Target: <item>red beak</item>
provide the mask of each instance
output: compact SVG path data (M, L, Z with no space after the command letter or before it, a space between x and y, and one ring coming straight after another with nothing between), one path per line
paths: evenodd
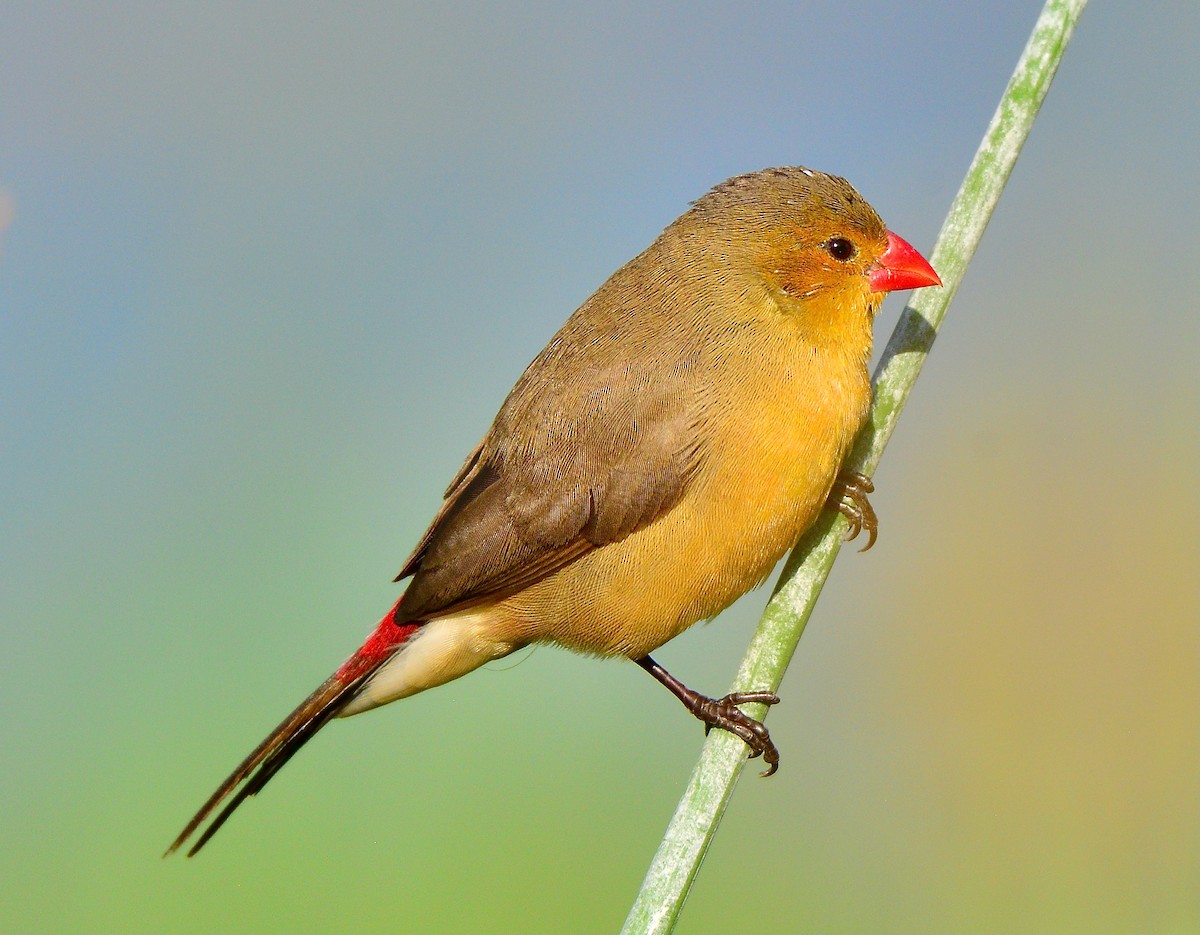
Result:
M911 289L942 284L938 274L920 253L903 239L889 231L887 238L887 249L868 273L871 291L882 292Z

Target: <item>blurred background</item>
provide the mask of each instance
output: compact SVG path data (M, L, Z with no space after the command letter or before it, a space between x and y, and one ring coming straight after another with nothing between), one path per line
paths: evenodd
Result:
M158 856L199 804L260 737L347 655L399 593L390 581L514 379L573 308L715 181L764 166L800 163L848 176L895 230L928 251L1038 12L1038 0L970 3L544 4L6 3L0 33L0 658L0 803L0 930L15 932L603 932L618 929L702 743L701 729L637 667L541 648L323 733L193 861ZM877 476L881 538L870 554L842 553L768 723L783 752L783 769L768 782L747 771L681 920L681 932L1180 932L1200 930L1200 382L1197 4L1182 0L1145 7L1099 2L1089 9ZM663 649L659 660L693 687L725 691L766 597L762 590ZM903 301L891 298L877 328L882 347Z

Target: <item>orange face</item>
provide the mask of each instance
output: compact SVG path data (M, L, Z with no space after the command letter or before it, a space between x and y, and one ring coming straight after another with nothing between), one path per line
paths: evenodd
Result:
M872 210L855 211L852 203L849 211L840 205L808 213L802 222L778 227L762 240L762 250L756 261L764 278L786 308L815 327L826 328L835 339L850 329L869 326L886 292L941 284L939 277L926 260L906 241L886 229Z
M869 327L884 295L872 289L871 274L888 250L888 231L876 218L852 218L841 212L826 211L810 215L803 225L779 229L764 240L758 262L761 273L784 307L812 326L806 330L823 330L831 340L837 340L848 329L858 330Z

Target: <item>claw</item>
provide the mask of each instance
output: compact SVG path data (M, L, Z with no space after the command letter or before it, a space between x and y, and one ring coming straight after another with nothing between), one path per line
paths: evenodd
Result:
M864 552L870 549L877 540L878 519L866 495L874 492L875 488L870 478L858 472L845 471L838 474L829 496L829 504L839 510L847 519L849 526L845 537L846 541L853 540L865 529L868 534L868 541L859 551Z

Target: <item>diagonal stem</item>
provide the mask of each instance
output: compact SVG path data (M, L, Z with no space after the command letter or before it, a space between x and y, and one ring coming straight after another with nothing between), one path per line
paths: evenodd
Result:
M903 313L874 374L874 400L869 419L844 467L870 476L876 468L949 305L975 251L1048 90L1086 0L1047 0L929 256L945 287L917 291ZM675 813L655 855L622 931L627 935L671 932L746 760L746 746L729 732L711 732ZM736 676L733 689L777 689L841 545L847 522L843 516L827 510L791 553ZM765 704L747 710L758 719L766 716Z

